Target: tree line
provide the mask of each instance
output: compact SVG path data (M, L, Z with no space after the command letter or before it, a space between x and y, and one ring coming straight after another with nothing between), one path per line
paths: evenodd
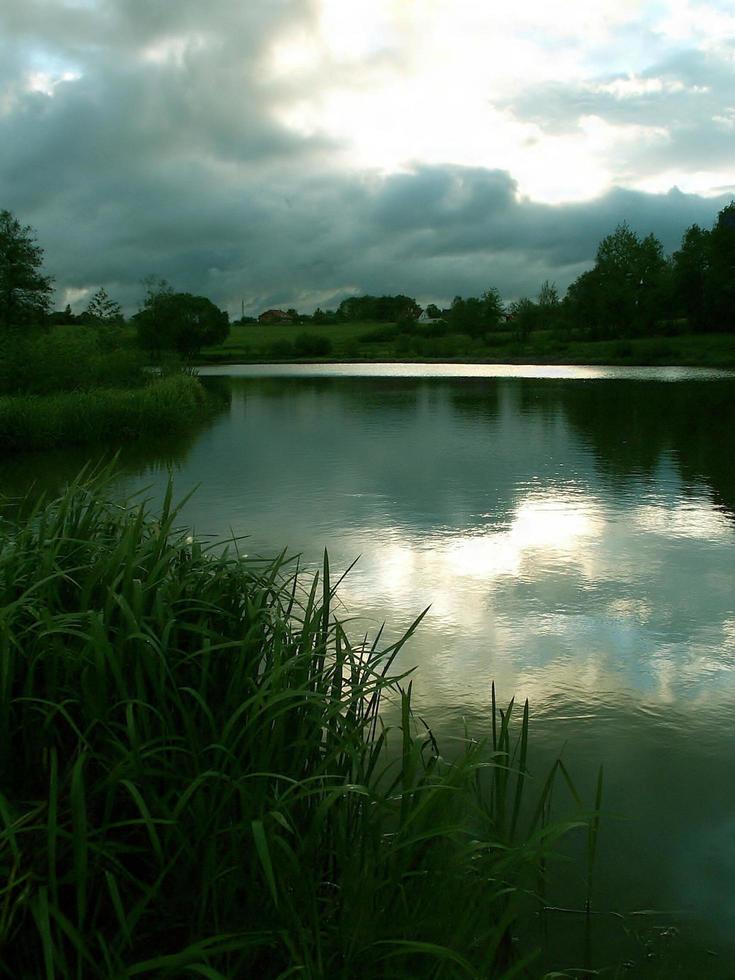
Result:
M655 234L640 236L624 222L598 244L594 266L579 276L561 298L554 283L544 282L535 298L524 297L504 306L498 288L490 288L478 297L455 297L449 309L441 310L432 303L426 308L429 317L449 330L477 337L496 329L512 329L522 341L533 331L543 329L591 339L641 336L672 331L735 332L735 200L719 212L710 230L695 224L686 229L679 248L669 257ZM22 225L9 210L0 211L0 328L42 323L77 323L112 325L124 323L120 305L99 287L82 313L75 316L68 305L64 311L49 312L53 278L43 273L43 249L37 244L32 227ZM175 291L166 281L148 278L141 308L132 318L140 345L151 352L175 350L187 356L204 347L222 343L229 333L229 316L206 297ZM292 322L321 324L366 321L410 327L423 311L414 298L400 294L388 296L360 296L344 299L335 311L316 309L311 317L289 309ZM254 322L250 316L234 322Z

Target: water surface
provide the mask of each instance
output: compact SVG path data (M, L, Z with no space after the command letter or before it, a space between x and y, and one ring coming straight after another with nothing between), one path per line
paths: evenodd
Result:
M535 772L561 753L590 800L597 765L605 764L605 816L595 898L600 910L654 909L687 913L675 920L682 932L674 959L696 972L666 975L728 976L735 911L735 484L732 431L735 381L728 372L673 368L644 369L372 364L368 365L251 365L203 369L206 382L228 388L231 404L210 426L177 446L139 447L122 458L124 491L146 486L159 499L171 465L180 496L199 485L183 516L200 534L248 536L242 548L250 554L271 554L285 546L317 564L325 546L336 571L360 557L341 588L344 615L359 617L352 628L373 631L385 620L389 637L395 637L428 605L427 617L401 659L401 667L419 665L414 680L415 706L446 744L464 729L485 733L492 681L503 698L530 698ZM76 469L83 454L56 453L0 462L1 485L14 492L33 476L50 486ZM645 941L628 937L635 977L660 961L659 932L649 930ZM570 902L577 899L574 882L563 872Z

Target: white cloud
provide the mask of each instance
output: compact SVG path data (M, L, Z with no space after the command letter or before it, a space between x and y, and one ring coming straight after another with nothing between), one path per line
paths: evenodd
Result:
M719 194L735 183L732 154L733 71L724 40L703 51L702 29L689 41L669 41L654 29L671 6L633 0L573 0L557 7L538 0L481 4L471 0L264 0L204 7L196 0L134 5L124 0L70 4L64 0L6 0L0 7L0 180L6 205L36 227L60 291L116 283L128 311L140 298L139 277L154 271L237 310L244 295L251 309L266 305L331 306L349 293L403 291L441 303L497 284L508 299L535 294L544 278L555 279L562 289L591 262L598 240L623 219L644 233L654 230L671 252L688 223L709 224L722 203L681 194L668 197L633 193L631 187L658 193L676 184L684 191ZM723 25L717 18L704 19L710 30Z
M41 93L50 97L55 95L57 87L61 84L67 82L75 81L82 77L81 72L65 71L58 75L52 73L47 71L33 71L27 76L26 87L27 91Z
M720 41L729 17L708 6L703 21L694 21L691 5L672 0L656 18L650 4L636 0L588 2L573 0L560 6L541 2L478 4L473 0L428 0L420 5L387 0L318 0L318 14L310 28L277 40L271 52L270 70L282 82L293 71L300 83L286 90L276 112L281 124L302 135L327 137L342 148L342 165L388 173L409 170L417 163L449 163L509 170L518 181L520 193L548 204L591 199L618 183L637 185L634 147L666 144L668 133L665 118L657 125L607 120L583 110L566 133L549 134L542 122L523 121L509 108L518 94L536 87L541 94L547 85L576 86L582 92L624 100L707 93L708 86L676 78L651 76L648 69L655 42L631 45L626 33L635 30L672 41L677 51L683 37L697 44ZM596 77L603 65L608 79Z

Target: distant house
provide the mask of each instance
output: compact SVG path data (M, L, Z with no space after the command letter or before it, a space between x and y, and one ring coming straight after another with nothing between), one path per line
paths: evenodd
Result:
M432 316L425 310L417 317L417 322L422 324L429 323L435 323L445 319L445 315L443 311L437 316Z
M267 324L276 323L291 323L291 317L284 311L277 309L271 309L263 312L258 318L258 322Z

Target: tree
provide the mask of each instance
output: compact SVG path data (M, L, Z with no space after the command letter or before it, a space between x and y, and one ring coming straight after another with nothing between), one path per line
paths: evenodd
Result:
M537 300L538 305L544 310L551 310L556 309L559 305L559 300L558 291L555 283L551 283L549 280L545 280L540 289Z
M86 317L91 323L106 325L122 322L122 311L120 305L111 299L104 288L102 286L92 297L85 311Z
M505 309L501 299L499 291L494 287L492 287L482 294L482 299L483 309L482 314L484 326L488 328L497 327L505 313Z
M479 336L498 325L505 311L498 290L493 287L483 294L481 298L469 297L465 299L457 295L453 300L449 315L449 321L453 330L475 336Z
M361 321L396 322L407 317L417 318L421 314L421 309L414 299L402 294L376 297L368 295L347 298L341 302L338 313L341 318L351 321Z
M603 239L598 248L594 268L584 273L570 286L567 296L566 308L573 323L586 329L594 336L629 335L650 331L657 320L669 314L668 278L669 270L660 241L651 234L642 239L624 223L617 226L614 232Z
M0 215L0 326L9 326L35 322L42 319L48 311L52 279L41 272L43 249L36 244L34 232L30 226L23 226L8 210L1 210Z
M204 346L222 343L228 336L230 327L228 314L218 308L207 298L186 293L174 293L168 283L162 280L157 283L148 281L149 290L142 310L135 315L139 345L152 352L173 350L187 357L196 353Z
M719 213L710 235L710 266L707 274L705 288L705 300L709 328L716 330L735 331L735 201L733 201Z
M511 304L510 308L511 320L515 330L516 337L519 341L524 342L528 339L529 334L535 329L538 323L540 308L535 302L528 298L524 297Z
M674 297L677 309L687 317L690 325L698 329L705 329L707 320L705 303L706 287L710 264L710 232L695 224L686 230L679 250L674 253L672 270Z

